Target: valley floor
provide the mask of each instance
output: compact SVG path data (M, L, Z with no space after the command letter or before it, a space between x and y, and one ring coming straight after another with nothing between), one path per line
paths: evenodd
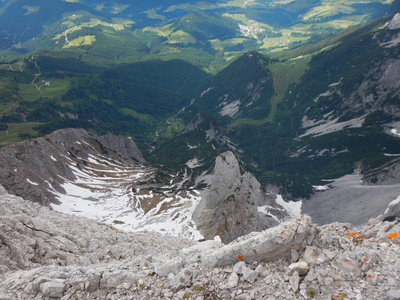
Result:
M331 188L327 190L318 192L308 200L303 201L302 208L302 213L310 215L315 223L322 225L334 222L350 222L355 225L364 225L372 218L376 218L379 214L383 214L387 208L390 202L397 198L400 193L400 185L373 185L375 186L365 185L362 181L362 176L358 174L351 174L335 180L330 184Z

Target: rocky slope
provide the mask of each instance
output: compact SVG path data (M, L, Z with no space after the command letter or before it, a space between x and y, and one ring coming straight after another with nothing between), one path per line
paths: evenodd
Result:
M400 298L399 230L399 222L383 223L374 219L358 229L349 224L335 223L319 227L314 224L308 216L292 219L278 226L259 233L250 233L225 246L218 241L194 242L148 232L140 233L126 233L105 225L79 217L67 216L9 194L1 187L0 192L0 267L0 299L200 299L395 299Z
M65 194L65 190L62 186L67 180L74 180L77 178L70 167L73 163L79 170L89 159L90 155L96 155L101 154L106 155L110 158L135 165L135 162L143 163L144 159L140 151L132 140L127 138L119 137L110 134L102 137L98 137L94 135L89 135L84 129L70 129L66 130L60 130L41 138L30 140L26 140L19 143L7 146L1 149L0 163L0 183L9 191L28 200L34 201L48 206L52 203L59 203L54 195L57 193Z
M230 241L244 234L276 225L287 216L284 209L278 210L272 207L273 201L267 199L263 194L259 183L251 173L241 174L241 168L234 154L229 151L219 155L215 149L212 157L200 157L198 152L187 150L191 162L197 158L201 163L196 164L187 162L181 170L169 170L147 164L139 150L131 139L112 135L100 136L91 135L81 129L67 129L57 131L45 137L22 142L0 149L0 183L11 193L41 204L63 213L87 217L126 231L150 230L193 239L212 238L218 234L223 241ZM258 206L269 206L268 210L258 211ZM204 172L197 171L203 164L207 166ZM196 209L196 215L201 217L192 217ZM189 148L185 139L184 147ZM202 142L212 148L205 140ZM193 149L197 144L192 141ZM271 217L272 212L277 220ZM207 134L213 133L208 129Z

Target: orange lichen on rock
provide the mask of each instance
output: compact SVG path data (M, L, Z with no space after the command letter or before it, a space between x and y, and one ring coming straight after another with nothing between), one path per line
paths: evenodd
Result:
M238 259L241 260L245 259L244 258L244 255L238 255Z
M389 233L388 236L389 241L390 240L398 238L399 234L396 232L392 232L394 233Z
M356 232L352 232L350 233L346 233L346 236L353 237L357 236L358 233Z

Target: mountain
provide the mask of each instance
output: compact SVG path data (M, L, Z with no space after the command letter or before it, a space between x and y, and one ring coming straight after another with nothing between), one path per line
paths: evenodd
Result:
M218 74L204 86L203 91L182 114L182 118L189 118L198 111L210 113L220 125L226 136L242 151L241 156L248 166L258 175L262 182L278 182L286 192L286 197L308 197L312 192L312 185L320 185L322 179L334 179L353 172L358 166L368 182L378 181L379 174L374 180L369 173L386 164L396 164L399 151L400 142L395 133L399 115L398 96L398 77L397 66L399 57L397 49L398 37L397 20L390 17L373 22L368 25L350 32L329 48L310 56L304 56L285 61L272 61L256 53L250 53L238 59Z
M0 72L3 79L2 100L4 110L0 122L8 124L8 132L0 138L3 145L9 141L13 142L21 139L18 133L25 133L25 138L39 133L46 134L61 128L71 127L89 129L93 129L100 133L105 133L110 130L115 133L133 136L140 134L141 138L147 135L153 136L158 127L160 122L189 103L191 97L196 90L195 85L209 77L207 73L192 65L179 60L162 61L153 61L131 64L126 64L105 70L93 69L70 58L49 59L48 57L39 56L30 58L19 63L8 65Z
M4 0L0 5L0 208L0 299L11 299L308 299L399 299L399 233L400 108L399 104L400 60L398 48L400 41L400 1L267 1L255 0L192 2L184 1L92 1Z
M312 223L308 216L289 220L278 226L259 233L251 233L227 245L214 241L196 242L151 232L131 233L121 231L111 226L75 216L67 216L9 194L0 187L0 222L1 226L0 269L0 297L4 299L30 299L34 298L49 299L143 299L158 299L165 298L190 299L203 298L226 299L232 296L241 299L324 299L328 298L337 299L353 298L368 299L395 299L399 297L398 280L400 273L400 266L398 260L400 223L396 222L381 222L374 220L362 227L353 227L348 223L334 223L320 227Z
M180 169L172 169L160 164L156 165L146 162L137 146L131 139L110 134L103 136L91 135L82 129L62 129L38 139L28 140L1 148L0 170L0 182L11 193L63 213L87 217L126 231L150 230L193 239L213 239L216 235L224 242L229 242L242 235L274 226L289 216L289 212L263 194L260 184L252 174L243 170L234 154L230 151L216 151L215 155L197 160L195 156L187 161Z
M129 63L151 59L160 59L167 60L179 58L211 71L219 70L229 60L245 52L252 50L281 52L304 43L312 42L350 27L390 13L394 13L399 1L366 1L359 3L352 1L319 1L315 0L299 1L263 1L259 0L243 1L214 0L210 1L147 1L131 1L123 0L116 3L109 1L94 1L78 0L74 1L24 0L5 0L0 5L0 48L2 57L9 61L25 54L39 51L50 57L73 56L83 63L102 67L120 63ZM43 52L43 49L52 51Z
M148 161L170 172L187 172L188 184L199 184L196 180L202 173L210 171L217 157L227 151L233 151L241 164L255 176L272 202L281 194L285 200L312 199L302 208L318 220L331 220L328 212L312 212L315 203L326 200L324 195L332 194L346 204L345 195L337 195L334 180L355 172L367 184L397 184L397 170L400 141L397 135L398 109L398 55L396 46L398 42L398 15L378 19L366 25L353 28L311 46L305 45L294 50L295 58L271 58L254 51L245 54L232 61L230 65L213 76L182 60L154 61L119 65L112 68L82 69L79 74L61 70L63 60L40 56L7 66L9 70L3 70L5 111L1 120L4 143L30 137L37 134L46 134L60 128L73 127L94 131L101 135L110 131L117 134L132 136ZM359 189L350 191L359 199L365 197L370 213L357 217L358 224L383 213L396 196L394 190L375 187L383 197L379 203L364 195L360 198ZM340 213L343 222L354 219L355 211L343 209Z

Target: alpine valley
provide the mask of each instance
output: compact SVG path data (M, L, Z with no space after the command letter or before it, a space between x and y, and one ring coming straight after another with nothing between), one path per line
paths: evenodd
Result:
M400 238L400 0L363 1L343 0L223 0L201 1L174 0L120 1L56 0L2 0L0 9L0 299L367 299L400 299Z

